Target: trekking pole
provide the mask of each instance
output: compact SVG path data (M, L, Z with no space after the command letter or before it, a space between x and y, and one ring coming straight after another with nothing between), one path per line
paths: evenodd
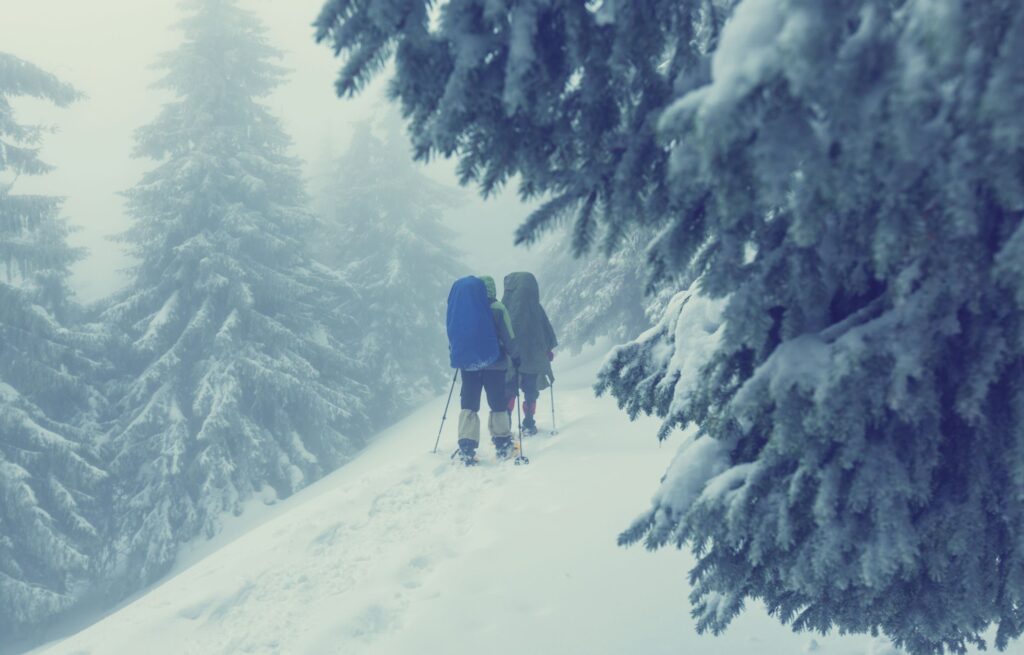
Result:
M557 435L558 433L555 422L555 400L553 388L553 381L550 386L551 400L552 424L551 435Z
M433 451L434 454L436 454L443 428L446 418L458 373L459 369L456 369L453 378L451 387L439 430Z
M517 368L516 375L516 405L518 429L519 449L519 454L514 461L514 465L529 464L529 459L523 454L522 427L520 395L519 396L521 379Z

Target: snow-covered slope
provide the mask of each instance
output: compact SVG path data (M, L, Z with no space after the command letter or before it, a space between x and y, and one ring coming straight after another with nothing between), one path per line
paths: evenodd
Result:
M77 635L39 650L50 655L307 654L620 654L726 654L791 655L808 651L833 655L895 654L884 642L861 637L795 635L753 606L721 637L696 635L688 614L686 572L691 561L687 553L617 548L616 535L643 509L676 448L674 444L658 447L653 422L630 423L611 401L594 399L588 387L597 363L590 360L562 373L556 398L560 433L529 438L525 448L533 463L525 468L493 461L493 450L485 443L482 466L468 469L450 464L455 427L449 420L438 456L430 453L445 399L436 400L382 435L355 462L269 511L249 529L199 560L133 603ZM547 394L541 408L542 429L551 421Z

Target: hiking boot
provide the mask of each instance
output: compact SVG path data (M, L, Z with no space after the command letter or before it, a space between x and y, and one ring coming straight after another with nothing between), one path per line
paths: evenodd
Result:
M533 425L527 425L524 423L522 430L523 436L533 436L537 434L538 430L535 424Z
M475 465L477 462L476 453L475 453L478 442L466 439L460 439L458 443L459 447L458 455L459 459L464 465L469 466Z
M508 459L513 453L513 446L512 439L509 435L505 437L496 437L492 438L496 451L496 455L499 460Z

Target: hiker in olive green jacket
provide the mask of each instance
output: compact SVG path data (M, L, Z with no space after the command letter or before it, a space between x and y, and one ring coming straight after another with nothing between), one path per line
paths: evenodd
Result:
M538 283L534 275L527 272L514 272L504 277L504 290L502 301L511 316L512 326L521 361L517 371L513 371L507 383L508 393L508 405L510 412L515 409L515 402L520 389L523 393L522 409L524 417L522 425L524 435L534 435L537 431L535 417L539 392L552 384L554 380L551 364L557 344L556 336L546 313L540 303Z
M477 276L485 285L491 306L492 316L499 343L500 355L495 362L479 370L461 370L462 384L460 391L461 409L458 428L458 441L460 457L468 466L476 461L476 452L480 439L480 420L478 414L481 402L481 391L485 392L490 410L488 429L499 460L508 457L513 453L512 431L510 415L505 406L506 398L506 371L519 365L519 355L509 314L503 304L497 301L495 282L491 276Z

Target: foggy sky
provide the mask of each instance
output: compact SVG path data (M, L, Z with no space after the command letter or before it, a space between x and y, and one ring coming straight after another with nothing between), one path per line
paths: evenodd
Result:
M126 229L130 223L120 192L129 189L155 162L132 159L133 131L151 121L168 98L167 91L152 88L160 73L150 68L160 53L176 48L182 37L173 27L180 16L176 0L4 0L0 20L0 50L36 64L74 86L87 97L63 110L35 100L17 99L14 104L19 122L49 124L58 130L44 139L43 159L58 168L47 176L19 178L14 193L42 193L67 197L63 213L77 229L71 243L88 248L89 256L73 268L72 286L81 301L90 302L110 294L125 283L131 261L109 237ZM253 10L268 24L270 42L284 53L283 65L290 70L288 81L266 100L294 141L293 153L306 162L307 179L311 173L310 166L323 161L325 152L342 153L355 126L389 109L382 97L382 80L355 99L338 99L332 86L341 63L326 46L314 44L312 24L323 0L243 0L242 5ZM512 188L484 203L473 189L464 189L465 204L445 218L448 225L461 234L459 246L466 254L467 272L487 273L499 279L512 270L535 270L538 253L512 247L512 232L530 210L519 203ZM432 178L455 187L454 162L435 162L425 169Z

